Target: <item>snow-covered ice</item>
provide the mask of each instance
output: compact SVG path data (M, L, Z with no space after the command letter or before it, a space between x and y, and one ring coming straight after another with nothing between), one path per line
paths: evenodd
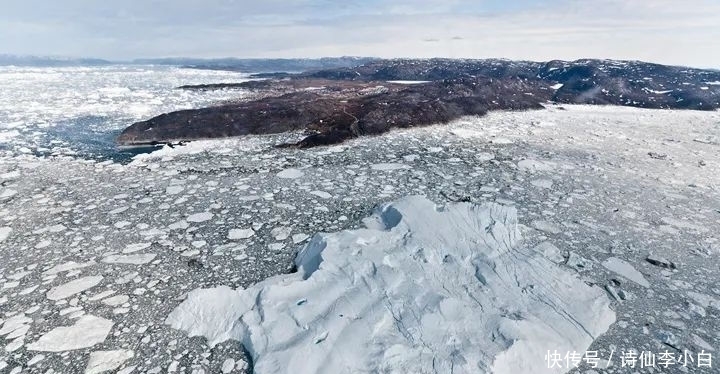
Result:
M245 290L223 287L193 290L184 302L167 317L167 323L192 335L204 335L213 346L230 338L241 342L253 356L255 373L423 372L431 367L440 372L491 373L526 373L559 372L564 370L544 370L539 365L548 350L583 351L616 320L604 290L586 285L575 275L536 253L522 247L515 209L495 204L479 205L460 203L440 207L423 197L409 197L384 206L365 221L368 228L329 234L318 234L301 250L296 259L298 273L268 279Z

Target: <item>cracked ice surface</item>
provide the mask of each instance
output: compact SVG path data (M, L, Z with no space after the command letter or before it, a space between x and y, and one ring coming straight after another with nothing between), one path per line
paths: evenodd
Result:
M548 350L583 351L616 320L604 290L586 284L575 274L558 266L543 256L521 246L515 209L497 204L478 206L468 203L458 203L439 208L424 197L409 197L383 207L367 220L368 228L316 236L301 250L296 259L298 273L269 279L245 290L233 291L226 288L194 291L168 318L166 322L193 335L205 335L213 345L229 338L241 341L253 356L255 373L290 373L419 372L432 368L438 372L473 373L521 373L565 372L556 368L544 370L537 365Z

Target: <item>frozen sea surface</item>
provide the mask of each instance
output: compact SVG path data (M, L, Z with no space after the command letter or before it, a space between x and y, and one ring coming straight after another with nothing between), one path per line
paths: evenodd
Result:
M131 156L133 151L119 151L115 149L114 138L123 129L134 122L166 112L205 106L227 99L242 97L242 91L226 91L198 92L187 90L178 90L173 88L188 84L204 84L246 80L246 75L240 73L155 66L110 66L102 67L34 68L20 67L0 67L0 153L8 155L23 153L42 155L78 155L83 157L124 159Z
M38 157L13 151L0 158L0 372L76 373L115 369L122 373L193 372L247 372L251 366L271 362L250 358L262 351L279 366L255 367L260 372L296 372L284 364L305 345L313 357L339 334L335 326L359 327L358 336L376 335L385 339L351 352L362 357L375 352L388 363L431 362L426 354L437 348L439 363L455 367L478 361L489 367L517 341L539 336L568 336L567 345L557 344L557 350L589 348L599 354L601 367L555 370L576 373L626 373L619 360L623 352L714 353L720 348L720 142L720 112L657 111L610 107L568 106L540 111L492 114L481 118L464 118L448 125L391 132L385 136L358 139L341 146L297 150L272 147L293 134L198 142L137 156L130 164L63 157ZM490 238L506 238L500 231L471 229L478 219L465 216L442 244L387 230L391 225L413 232L431 217L449 217L468 208L513 213L514 217L490 214L498 229L516 226L518 235L493 246ZM600 300L599 307L585 317L615 315L615 323L577 336L571 326L604 326L600 322L572 324L553 332L538 327L539 315L574 316L583 300ZM371 261L392 293L404 285L437 297L404 299L370 293L381 300L373 313L354 297L384 286L370 275L365 289L360 274L372 274ZM385 215L386 229L366 227L378 206L406 201L407 196L423 196L423 210L399 206L400 215ZM202 320L167 318L179 314L208 289L220 294L226 303L204 302L196 310ZM299 250L318 249L318 238L326 240L329 258L317 267L296 261ZM484 335L468 353L461 326L489 333L502 324L504 333ZM532 303L552 300L558 311L515 305L505 296L517 293ZM346 282L359 281L349 293L320 282L328 273ZM716 373L717 368L697 367L697 356L693 367L669 366L663 373ZM444 266L467 272L468 278L432 278ZM404 277L404 266L428 266L435 270L421 277ZM520 291L537 264L548 274ZM434 321L456 321L454 331L434 331ZM523 356L540 373L548 366L542 358ZM464 321L481 306L488 313L477 316L482 326ZM551 279L574 280L549 294ZM328 319L318 319L315 307L327 305ZM492 248L505 248L510 256L488 256ZM277 290L261 294L249 304L245 297L261 290ZM279 312L301 308L313 312L304 315ZM436 223L426 230L443 230L448 227ZM89 339L78 339L78 330L87 331ZM260 333L249 339L244 327ZM263 306L247 314L248 305ZM219 313L202 313L212 305ZM436 254L452 254L438 262ZM471 245L473 238L486 244Z

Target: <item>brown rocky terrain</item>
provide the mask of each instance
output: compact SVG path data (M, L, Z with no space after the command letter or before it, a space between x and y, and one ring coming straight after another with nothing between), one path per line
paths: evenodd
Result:
M372 62L357 67L330 69L298 74L262 74L263 79L237 83L179 87L193 90L242 89L254 92L251 100L165 114L131 125L119 135L118 144L127 146L202 139L301 131L308 135L294 146L307 147L339 143L353 137L382 134L393 128L403 128L447 122L465 115L482 115L491 110L522 110L543 108L542 104L549 102L631 106L658 109L666 108L712 110L720 108L720 72L643 63L596 60L583 60L572 62L552 61L547 63L519 62L500 60L388 60ZM391 82L395 80L419 80L428 82L410 85Z

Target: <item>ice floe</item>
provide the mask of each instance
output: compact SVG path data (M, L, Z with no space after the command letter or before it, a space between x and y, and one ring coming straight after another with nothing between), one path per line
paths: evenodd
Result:
M47 298L51 300L60 300L84 291L96 286L103 280L103 276L88 276L79 278L58 286L51 288L47 293Z
M601 264L606 268L644 287L650 287L650 284L644 276L638 271L628 262L623 260L616 257L610 257Z
M122 252L125 253L132 253L143 250L148 248L153 244L149 242L144 242L142 243L135 243L126 245Z
M378 164L373 164L369 167L374 170L385 171L390 171L407 169L411 169L412 168L408 165L400 163L376 163Z
M54 275L60 273L79 269L94 265L96 261L90 261L83 263L78 263L74 261L70 261L65 263L53 266L53 267L43 272L43 275Z
M118 255L110 255L105 257L100 260L104 263L125 264L143 265L150 262L156 257L156 253L150 253L146 254L140 254Z
M168 317L165 322L192 335L206 336L212 346L229 339L239 340L254 359L254 373L424 372L432 367L437 372L474 373L557 373L565 370L543 369L541 364L547 350L583 351L616 320L604 290L588 285L541 254L522 247L515 208L492 204L480 206L468 203L458 203L440 207L423 197L409 197L384 206L365 221L367 228L330 234L318 234L296 256L297 273L271 278L244 290L225 287L194 290Z
M8 227L0 227L0 243L6 240L10 235L12 231L12 228Z
M518 162L518 168L521 170L533 172L545 172L553 170L556 166L555 163L548 161L544 161L529 159L525 159Z
M91 353L85 370L85 374L97 374L113 370L118 368L126 361L134 356L134 352L130 350L114 350L110 351L96 351Z
M104 342L114 323L107 319L90 315L79 318L74 325L57 327L42 336L35 342L27 345L28 350L38 351L59 352L87 348L94 346L96 344Z
M304 174L301 170L297 169L289 168L291 169L286 169L281 171L277 173L277 177L285 179L296 179L302 177Z
M230 229L227 236L229 240L237 240L246 239L251 237L255 234L254 230L250 229Z
M209 212L200 212L202 213L197 213L189 215L186 220L189 222L198 223L208 221L214 217L213 213Z

